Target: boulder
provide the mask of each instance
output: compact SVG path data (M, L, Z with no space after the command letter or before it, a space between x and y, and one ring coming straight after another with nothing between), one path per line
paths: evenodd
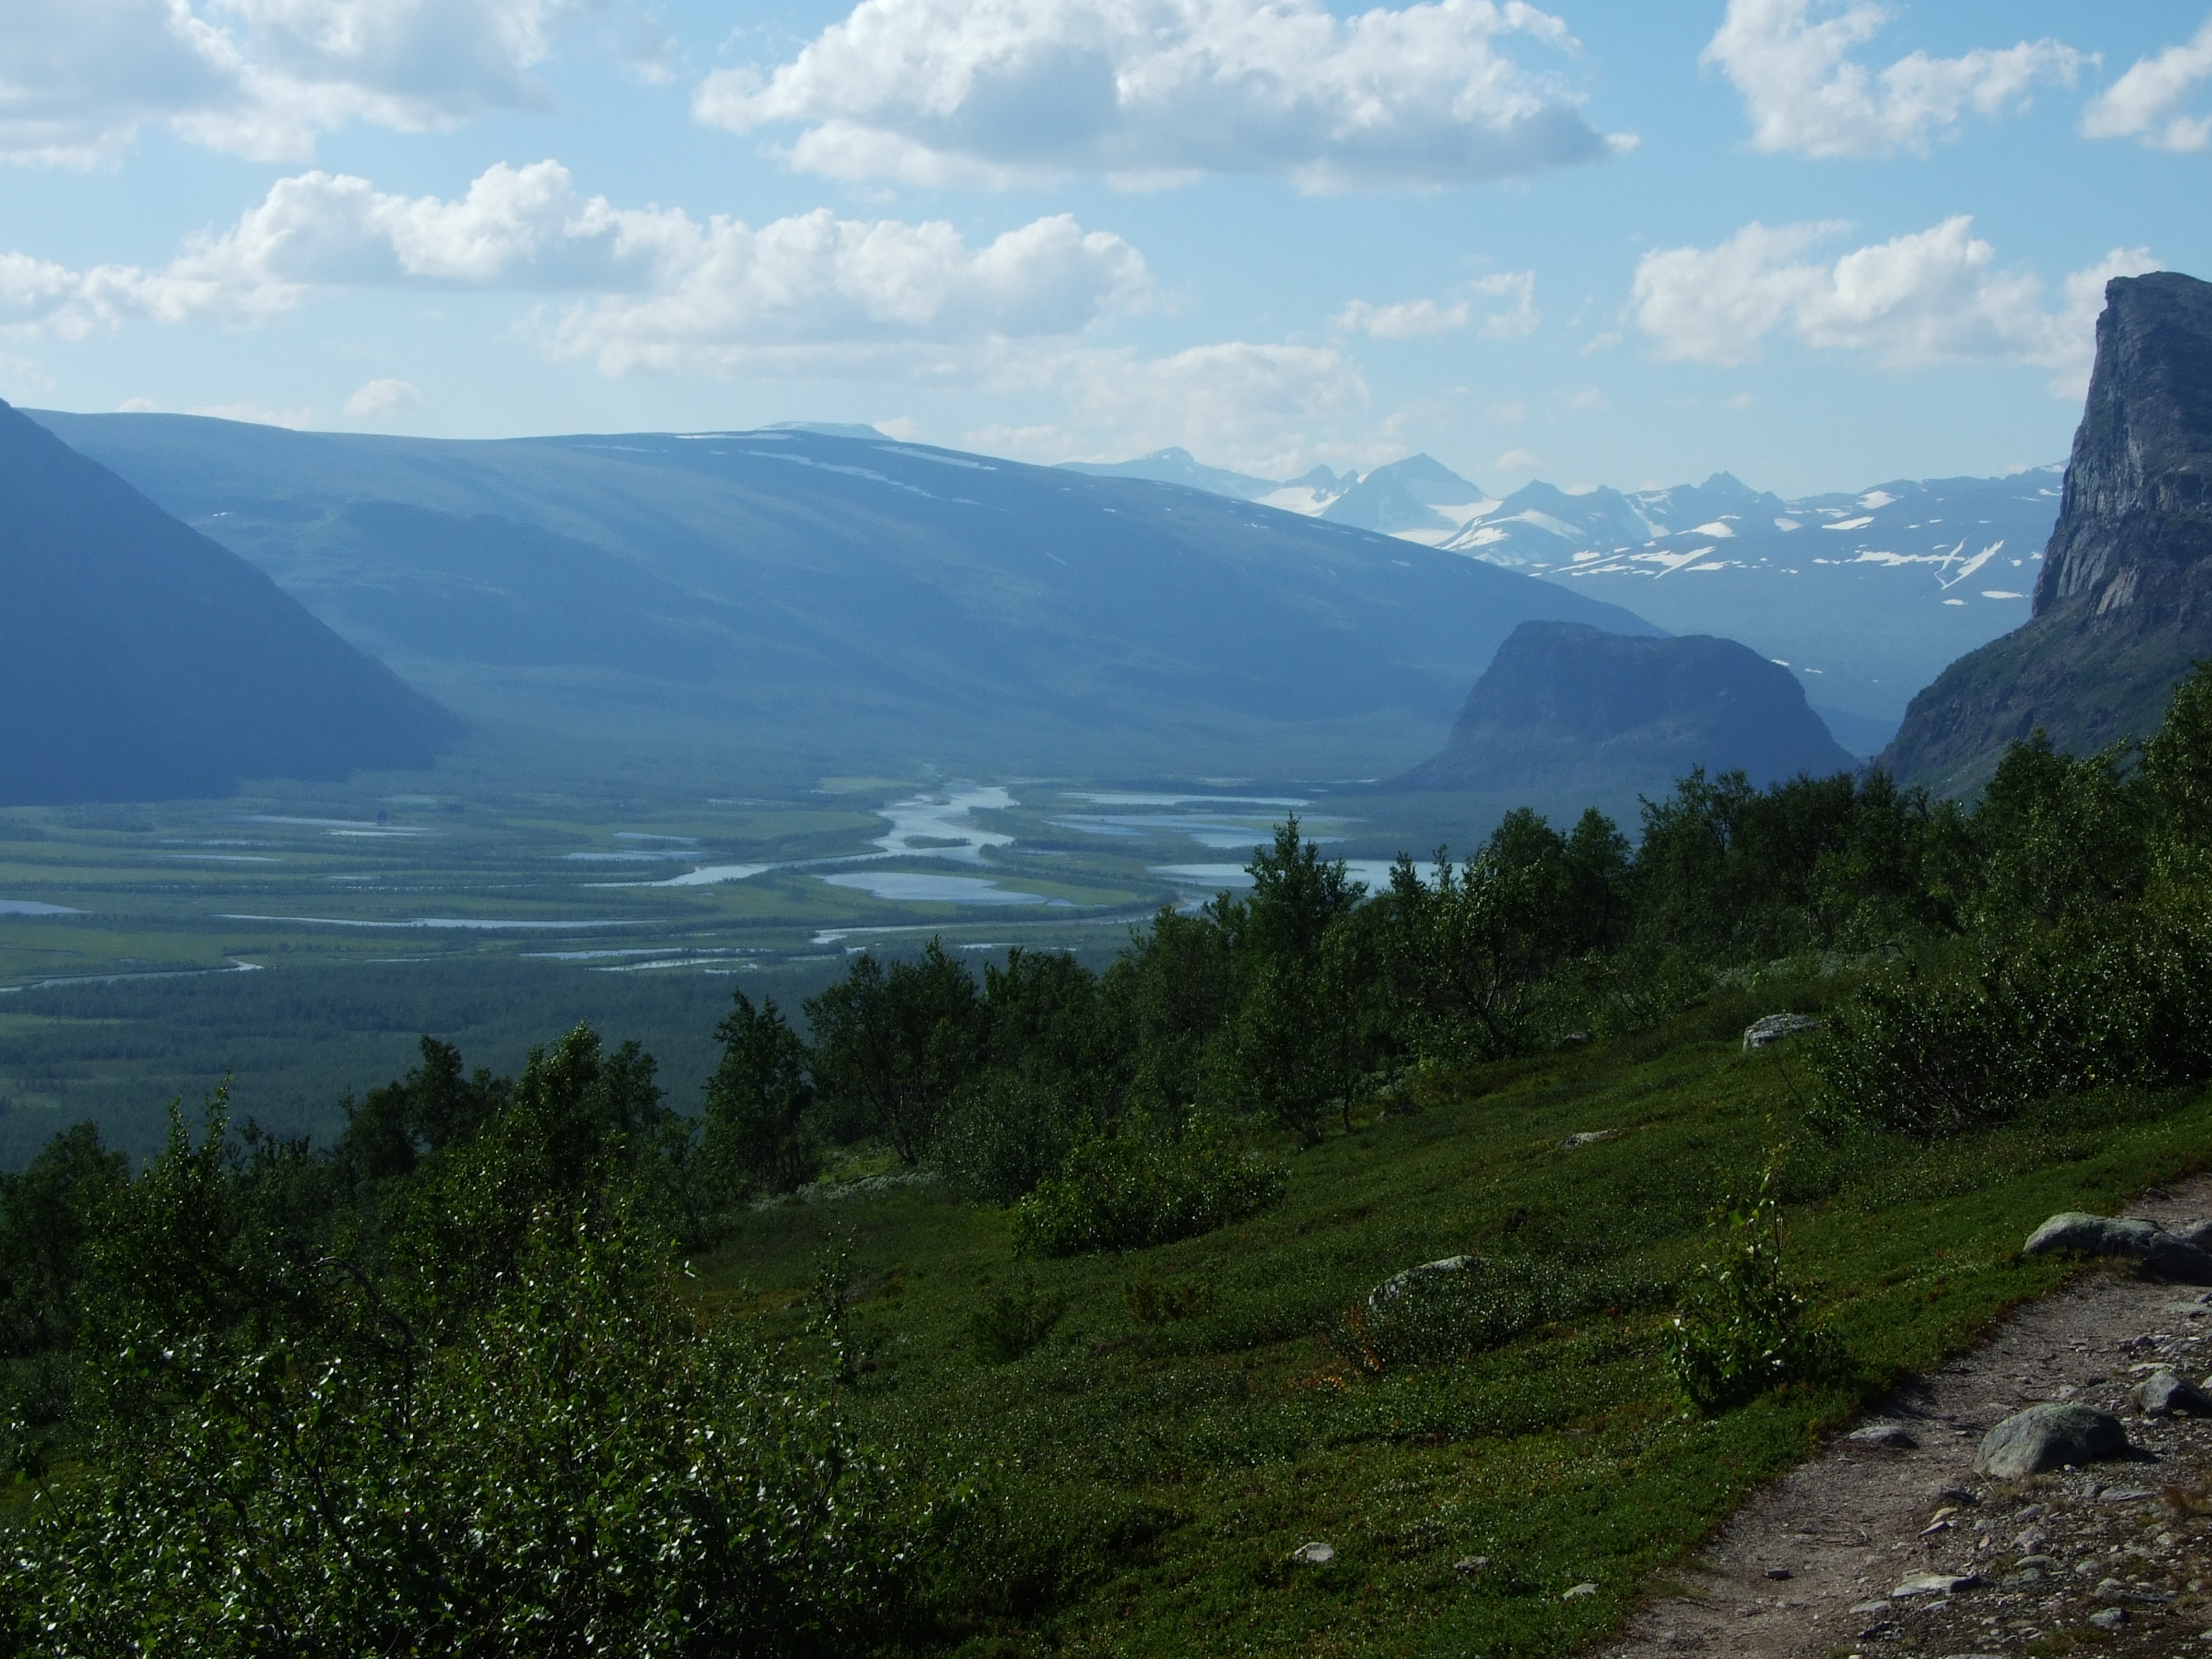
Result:
M1938 1573L1916 1576L1901 1582L1890 1594L1893 1599L1911 1599L1923 1596L1944 1596L1981 1587L1987 1582L1977 1574L1955 1575Z
M2212 1398L2170 1370L2159 1370L2145 1379L2136 1390L2137 1401L2147 1415L2156 1417L2176 1415L2196 1417L2212 1416Z
M2170 1226L2166 1231L2180 1242L2212 1253L2212 1220L2195 1220Z
M2125 1456L2132 1450L2120 1420L2106 1412L2075 1404L2047 1403L2033 1406L1999 1422L1985 1434L1972 1466L1975 1472L2001 1479L2014 1479L2041 1471Z
M1327 1565L1334 1559L1336 1553L1333 1546L1324 1541L1306 1542L1292 1552L1289 1559L1295 1563L1311 1565Z
M2089 1255L2136 1259L2160 1277L2187 1283L2212 1284L2212 1253L2181 1239L2154 1223L2137 1218L2113 1218L2081 1212L2064 1212L2050 1218L2032 1234L2022 1248L2024 1256L2064 1250Z
M1577 1133L1567 1137L1560 1143L1560 1150L1570 1150L1609 1139L1618 1132L1612 1130L1598 1130Z
M1825 1022L1816 1018L1793 1013L1780 1013L1762 1018L1747 1027L1743 1033L1743 1048L1745 1052L1753 1051L1792 1036L1822 1030Z

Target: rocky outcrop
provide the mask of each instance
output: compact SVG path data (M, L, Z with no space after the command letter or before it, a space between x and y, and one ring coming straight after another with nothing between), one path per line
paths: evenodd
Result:
M2063 484L2061 513L2041 563L2030 623L1957 661L1914 700L1896 738L1880 763L1900 779L1948 794L1968 793L1984 783L2008 744L2041 727L2060 748L2083 753L2154 729L2172 686L2195 659L2212 656L2212 285L2176 272L2113 280L2098 325L2096 363Z
M1399 781L1400 788L1522 792L1531 797L1606 799L1623 793L1664 794L1674 781L1698 766L1715 774L1741 769L1759 786L1803 773L1821 775L1854 769L1857 763L1830 735L1789 672L1736 641L1705 635L1661 638L1620 635L1571 623L1529 622L1514 630L1472 690L1445 750Z

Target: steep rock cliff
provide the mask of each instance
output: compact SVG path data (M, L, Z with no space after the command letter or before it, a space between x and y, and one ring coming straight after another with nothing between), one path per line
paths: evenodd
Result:
M1984 781L2009 743L2042 727L2061 748L2086 752L2154 728L2172 686L2196 659L2212 656L2212 285L2175 272L2113 280L2098 325L2096 363L2065 478L2061 510L2039 571L2030 623L1958 660L1914 700L1896 739L1880 762L1903 780L1951 794L1970 793Z

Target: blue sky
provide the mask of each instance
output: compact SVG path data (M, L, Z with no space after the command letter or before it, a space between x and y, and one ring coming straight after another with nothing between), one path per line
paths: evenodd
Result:
M476 436L854 419L921 441L1038 459L1113 459L1168 444L1267 476L1371 465L1424 449L1498 494L1528 480L1653 487L1724 470L1786 494L2062 459L2077 414L2102 278L2158 267L2212 276L2212 19L2193 2L1833 4L1814 0L1563 1L1555 8L1453 0L1358 11L1307 0L773 0L742 7L644 0L14 0L0 66L0 397L38 407L200 410L327 428Z

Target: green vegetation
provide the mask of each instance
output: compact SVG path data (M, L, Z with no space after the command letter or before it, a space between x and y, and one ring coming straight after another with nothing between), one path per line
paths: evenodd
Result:
M864 954L804 1003L804 1031L765 998L732 997L702 1121L672 1109L650 1055L579 1028L503 1079L428 1038L412 1072L361 1096L326 1151L228 1125L222 1101L135 1174L80 1131L0 1188L0 1316L19 1493L0 1607L21 1646L61 1653L301 1650L483 1651L1565 1654L1617 1622L1641 1583L1865 1401L2073 1270L2016 1252L2036 1223L2202 1167L2212 1119L2194 1037L2196 907L2212 843L2212 674L2191 684L2140 764L2021 746L1972 811L1846 778L1756 789L1694 775L1647 811L1636 848L1595 815L1565 835L1525 813L1425 881L1409 860L1371 896L1288 823L1252 859L1250 895L1156 915L1100 973L1060 952L1014 951L981 973L934 943L896 963ZM2053 979L2043 1088L1970 1087L1957 1110L1924 1111L1884 1017L1984 994L1992 967L2072 951L2088 979ZM1824 1017L1828 1031L1747 1051L1746 1025L1782 1012ZM2032 1033L2035 980L2003 982Z

